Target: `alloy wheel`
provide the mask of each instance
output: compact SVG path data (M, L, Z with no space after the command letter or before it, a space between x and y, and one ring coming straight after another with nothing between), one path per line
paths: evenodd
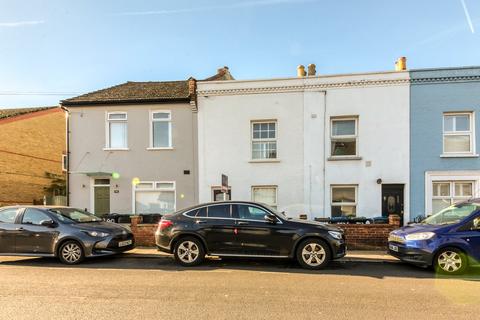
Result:
M73 243L69 243L64 246L63 247L61 251L62 258L67 262L72 264L77 262L81 259L82 255L82 250L78 244L71 242Z
M438 263L438 266L444 271L450 273L454 273L461 269L463 263L462 258L457 252L451 251L445 251L439 255L437 259Z
M195 260L199 257L200 251L199 247L193 242L191 241L183 241L178 247L178 257L182 262L190 264L191 263L195 262Z
M320 244L316 243L309 243L303 247L301 256L302 256L304 262L308 265L312 267L316 267L322 264L326 258L326 254L325 250Z

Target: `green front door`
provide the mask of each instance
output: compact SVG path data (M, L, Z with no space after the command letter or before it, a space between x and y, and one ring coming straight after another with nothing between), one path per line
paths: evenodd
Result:
M102 216L110 213L110 187L108 186L95 186L94 189L94 211L95 215L100 216Z

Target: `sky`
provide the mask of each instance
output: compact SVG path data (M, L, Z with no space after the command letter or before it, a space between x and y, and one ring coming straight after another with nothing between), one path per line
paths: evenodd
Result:
M296 76L296 65L315 63L319 74L334 74L393 70L395 60L401 56L407 56L409 69L480 65L480 0L408 0L396 1L374 0L167 0L80 0L40 0L0 0L0 108L56 105L60 100L128 81L184 80L191 76L200 79L213 75L219 67L228 66L235 79L252 79Z

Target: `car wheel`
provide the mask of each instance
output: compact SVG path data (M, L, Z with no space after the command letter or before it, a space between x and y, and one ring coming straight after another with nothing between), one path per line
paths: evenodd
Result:
M318 239L307 239L300 244L297 250L297 259L301 266L307 269L311 269L315 270L320 269L327 265L331 259L331 254L330 249L327 244L323 241Z
M60 260L62 263L72 265L80 263L84 258L84 252L82 246L76 241L67 241L61 245L59 249L58 256Z
M191 237L181 238L175 245L174 254L175 260L180 264L184 266L194 266L200 264L204 259L205 255L205 251L202 244L198 239Z
M462 251L456 248L445 248L440 251L436 256L434 262L434 267L436 272L444 274L456 275L463 274L466 270L468 266L468 262L467 257Z

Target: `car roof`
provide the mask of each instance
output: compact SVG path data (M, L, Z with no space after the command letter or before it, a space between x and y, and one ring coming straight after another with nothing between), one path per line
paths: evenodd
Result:
M248 201L243 201L227 200L225 201L218 201L206 202L182 209L177 211L178 213L182 213L187 211L194 210L194 209L206 206L214 205L229 204L251 204L263 207L266 205L258 202Z
M72 207L62 206L54 206L36 205L14 205L10 206L6 206L0 207L0 209L17 208L28 208L45 209L53 209L66 208L70 208Z

